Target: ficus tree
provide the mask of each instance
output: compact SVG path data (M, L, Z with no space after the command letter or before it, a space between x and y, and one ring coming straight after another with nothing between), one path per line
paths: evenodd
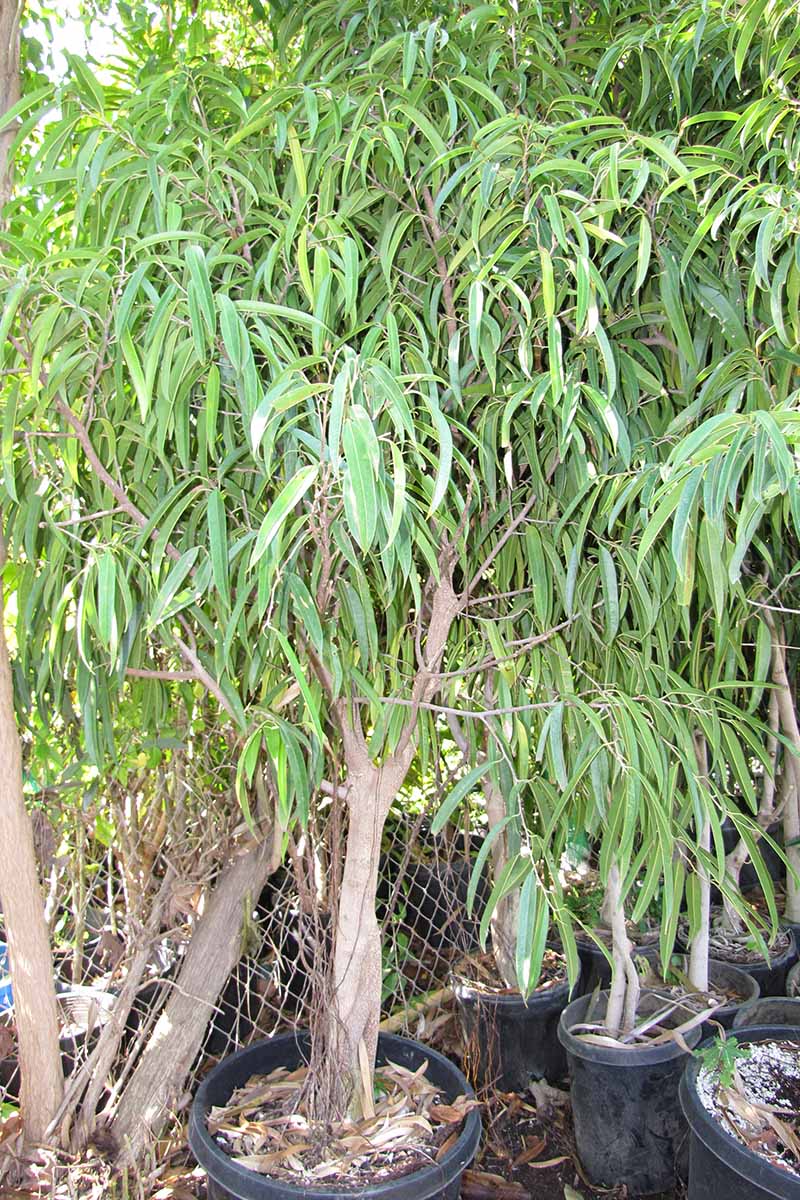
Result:
M139 93L104 86L76 59L56 117L43 127L11 218L5 327L13 375L6 421L22 435L7 445L5 466L26 631L20 667L35 679L36 700L59 709L76 692L90 755L112 754L114 700L121 687L152 687L182 671L208 688L246 736L239 780L267 766L282 829L301 819L325 782L346 791L348 828L334 938L328 1056L342 1096L322 1098L335 1108L358 1103L362 1062L374 1056L380 993L380 949L374 907L380 829L415 755L427 756L437 731L433 699L458 692L447 651L456 628L482 633L464 617L478 591L505 587L523 567L518 542L537 500L527 476L542 469L533 445L514 472L498 466L496 446L479 447L469 416L494 387L543 393L551 375L534 375L534 341L539 318L532 303L537 256L527 252L494 316L477 265L448 272L443 238L474 227L489 274L524 219L525 189L499 227L491 211L492 181L465 143L461 188L447 199L447 143L493 123L504 102L466 67L464 48L434 24L387 40L383 56L404 64L390 98L382 60L348 84L284 85L248 102L235 74L190 64L158 75ZM526 154L520 115L511 111L497 132L515 162ZM487 32L479 18L460 32L468 47ZM501 56L504 33L493 18L489 25ZM415 75L421 107L407 101ZM504 338L514 345L513 357L499 358ZM446 160L431 171L431 152Z
M272 818L285 833L324 796L342 795L347 811L346 846L335 870L330 1005L313 1030L327 1067L314 1082L318 1114L358 1110L368 1088L379 1017L381 958L374 904L382 826L414 760L424 770L453 716L468 747L479 737L484 758L470 779L503 792L508 831L532 774L542 781L532 825L496 864L495 904L520 888L515 975L527 989L552 911L575 973L574 937L556 886L558 852L575 812L608 829L602 871L622 895L640 869L650 886L680 874L668 848L700 803L693 733L705 719L715 753L722 754L733 716L699 701L673 664L675 631L687 628L688 581L649 519L665 446L687 422L687 400L729 334L727 240L698 237L699 191L720 162L704 143L729 128L725 115L671 129L669 109L641 120L625 92L635 72L606 70L604 15L518 8L350 5L289 12L278 39L302 49L278 71L209 62L189 48L177 61L120 64L107 85L77 59L45 123L35 96L16 110L35 145L10 213L3 257L6 400L2 453L10 542L22 585L20 665L42 710L77 703L89 753L99 762L112 753L115 704L124 689L145 689L154 720L178 674L206 689L229 718L239 753L239 794L253 830ZM706 103L708 52L697 59L686 103ZM250 808L248 783L264 778L271 812Z

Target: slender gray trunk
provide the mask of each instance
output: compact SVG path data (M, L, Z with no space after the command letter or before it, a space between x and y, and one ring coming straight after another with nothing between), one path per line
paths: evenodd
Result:
M690 949L688 976L693 986L703 992L708 992L708 971L710 928L710 879L705 865L698 856L696 860L696 874L698 879L700 894L700 918L699 925L693 936ZM701 788L708 791L708 758L706 740L698 730L693 737L698 770L698 783ZM711 844L710 825L708 818L704 816L699 835L698 845L701 850L708 852Z
M497 969L505 986L511 989L519 989L516 967L516 952L519 910L519 892L515 891L502 898L495 908L490 921L492 951ZM506 802L501 790L489 780L485 778L483 788L486 804L489 830L500 823L506 817ZM497 836L492 844L493 880L497 881L509 860L507 839L505 830Z
M603 919L612 930L612 976L605 1021L606 1028L613 1038L630 1031L634 1028L640 993L640 981L632 953L633 947L628 937L621 891L621 879L617 863L613 862L610 868L603 905Z
M52 957L35 852L32 825L24 800L21 769L21 748L16 724L10 663L3 622L3 602L0 590L0 794L0 882L11 969L21 1078L21 1102L26 1141L41 1142L60 1101L63 1085L59 1046L59 1018L55 995ZM20 99L20 26L24 0L0 0L0 114L4 114ZM12 192L12 168L7 155L16 130L13 126L0 135L0 206L4 206ZM5 549L0 536L0 569L5 561Z
M785 916L792 921L800 921L800 845L789 845L800 837L800 733L792 691L788 677L782 629L778 627L770 610L765 608L764 613L772 638L772 678L778 702L781 728L791 747L791 751L785 751L784 772L792 775L793 787L787 792L784 814L785 851L789 868L787 875Z

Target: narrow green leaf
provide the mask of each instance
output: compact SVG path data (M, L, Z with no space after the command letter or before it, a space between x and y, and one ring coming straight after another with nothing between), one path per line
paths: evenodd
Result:
M380 449L372 420L362 405L353 403L343 423L342 440L347 471L344 483L344 495L345 511L350 529L362 551L367 552L373 543L377 529L378 511L376 482L380 461Z
M286 519L291 511L315 481L319 470L318 465L310 465L301 469L283 488L267 512L260 526L250 560L250 567L255 566L278 535Z

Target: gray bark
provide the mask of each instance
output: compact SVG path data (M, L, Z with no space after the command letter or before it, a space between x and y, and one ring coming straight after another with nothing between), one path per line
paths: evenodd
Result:
M241 955L240 939L246 898L257 896L274 868L273 837L272 833L224 869L193 934L173 992L155 1026L147 1046L123 1094L109 1131L117 1149L117 1166L135 1166L180 1103L192 1065L196 1060L216 1002Z

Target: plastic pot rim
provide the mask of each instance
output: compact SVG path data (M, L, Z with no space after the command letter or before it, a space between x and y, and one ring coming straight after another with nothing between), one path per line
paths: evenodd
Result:
M727 971L732 971L741 976L751 993L737 1001L733 1001L720 1007L709 1013L708 1019L712 1021L728 1016L733 1017L744 1005L753 1003L761 998L761 989L757 978L738 964L725 962L721 960L709 959L709 990L713 989L712 971L714 967L720 967ZM688 955L681 956L688 962Z
M580 982L580 975L576 982L575 989L571 988L568 979L545 990L534 989L525 1000L520 991L514 991L499 993L485 992L460 977L451 976L451 986L456 1000L484 1005L488 1007L533 1009L547 1005L554 999L560 1001L568 997L573 991L577 992Z
M768 961L761 956L751 962L744 963L712 956L714 961L739 968L748 972L755 970L766 971L778 970L788 962L793 962L797 958L798 948L793 928L782 926L782 931L789 934L789 944L785 951L775 955L770 954Z
M264 1176L236 1164L213 1140L207 1129L206 1116L210 1106L207 1097L216 1071L248 1057L257 1058L259 1050L266 1046L275 1047L284 1044L289 1048L307 1043L308 1035L305 1030L261 1040L224 1058L202 1081L191 1106L188 1139L190 1147L198 1162L212 1177L215 1183L241 1200L247 1200L254 1195L254 1187L258 1182L274 1200L356 1200L427 1200L443 1190L471 1161L477 1149L482 1130L479 1110L475 1107L468 1113L457 1141L436 1166L427 1166L392 1180L379 1182L354 1190L310 1187ZM391 1047L399 1043L409 1043L417 1048L423 1057L446 1068L458 1089L455 1094L474 1097L474 1092L460 1070L445 1056L415 1040L391 1034L379 1034L379 1047L386 1047L387 1057L391 1059ZM455 1169L448 1179L448 1168L451 1164Z
M679 1096L681 1107L691 1132L714 1157L736 1172L747 1182L765 1191L779 1200L800 1200L800 1176L794 1176L774 1166L729 1135L703 1105L697 1091L696 1080L703 1063L693 1055L682 1076L679 1087ZM759 1042L778 1040L785 1040L800 1043L800 1029L792 1026L770 1025L742 1026L734 1032L737 1039ZM709 1044L715 1039L707 1037L701 1046Z
M770 996L768 997L758 997L741 1006L735 1017L730 1033L738 1038L740 1028L755 1028L762 1027L768 1023L752 1018L753 1010L759 1005L788 1004L794 1007L796 1012L800 1013L800 996ZM791 1026L800 1032L800 1021L798 1024ZM741 1019L741 1025L737 1026L736 1021ZM769 1024L775 1025L774 1021Z
M592 997L591 993L580 997L570 1003L562 1012L558 1027L558 1037L567 1052L575 1057L613 1067L647 1067L686 1055L686 1050L674 1040L654 1045L619 1045L607 1046L585 1041L580 1035L572 1033L572 1025L581 1023L581 1019L573 1011L580 1006L587 1007ZM700 1040L701 1034L699 1026L682 1035L684 1041L692 1050ZM607 989L598 994L607 999L609 994Z

